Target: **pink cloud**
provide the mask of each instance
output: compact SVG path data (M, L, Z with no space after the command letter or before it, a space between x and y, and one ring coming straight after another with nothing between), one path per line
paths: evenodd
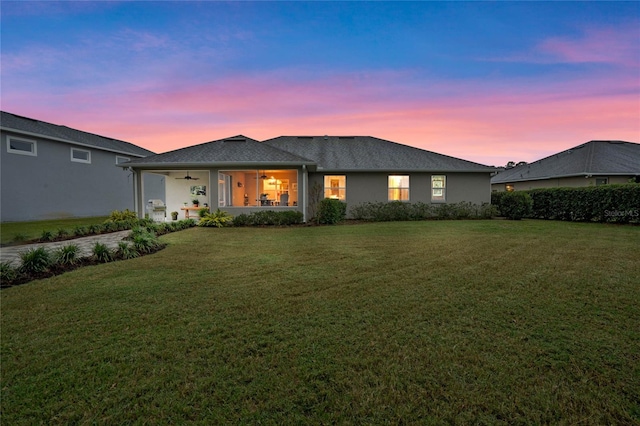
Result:
M517 87L510 83L475 81L468 82L431 81L424 90L420 84L405 84L413 75L395 72L336 74L326 78L307 81L291 81L278 72L259 76L239 75L195 85L177 81L168 91L153 82L136 85L115 85L93 92L70 92L63 95L41 94L36 105L28 94L13 92L9 98L10 111L68 126L133 142L158 153L241 133L260 140L282 135L371 135L486 164L502 165L509 161L532 161L593 139L640 140L640 111L637 80L620 74L606 80L584 78L554 83L523 80Z
M544 54L550 55L555 59L561 62L574 63L607 63L629 65L637 67L640 48L638 37L637 22L633 27L623 26L617 28L597 29L588 29L581 38L575 39L564 37L555 37L547 39L538 45L537 49Z

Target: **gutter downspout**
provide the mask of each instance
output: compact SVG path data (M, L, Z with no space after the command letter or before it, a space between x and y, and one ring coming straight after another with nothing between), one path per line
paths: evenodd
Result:
M302 176L303 180L302 189L302 196L303 216L303 222L307 224L307 176L308 178L307 172L306 165L302 164L302 172L303 172Z

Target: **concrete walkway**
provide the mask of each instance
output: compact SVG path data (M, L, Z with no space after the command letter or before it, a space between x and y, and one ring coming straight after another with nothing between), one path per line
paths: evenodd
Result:
M0 262L10 262L14 266L19 266L21 262L20 254L34 248L44 247L51 252L63 246L74 244L79 245L79 251L78 256L83 257L91 255L96 242L102 243L111 249L116 248L119 242L124 238L130 234L131 230L125 230L112 233L103 234L55 242L29 244L4 247L0 247Z

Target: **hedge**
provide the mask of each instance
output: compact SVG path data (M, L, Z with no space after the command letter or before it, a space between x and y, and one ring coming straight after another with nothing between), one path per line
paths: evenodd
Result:
M395 201L389 202L365 202L354 206L349 210L349 215L352 219L357 220L377 222L392 221L440 220L441 219L489 219L496 214L495 209L488 203L484 203L480 205L465 202L437 205L433 205L420 202L414 203Z
M521 191L515 191L513 192L506 192L500 193L499 200L495 205L498 205L500 214L508 219L515 220L520 220L525 217L529 217L532 212L533 204L532 197L527 192Z
M303 223L304 216L302 212L290 210L282 211L265 210L253 212L248 214L244 213L233 218L232 224L237 227L248 226L284 226L295 225Z
M544 188L525 191L531 198L533 202L532 212L525 217L542 219L572 221L612 223L640 223L640 184L631 183L627 184L615 184L576 188ZM492 203L498 207L499 213L503 214L503 205L507 192L492 193Z

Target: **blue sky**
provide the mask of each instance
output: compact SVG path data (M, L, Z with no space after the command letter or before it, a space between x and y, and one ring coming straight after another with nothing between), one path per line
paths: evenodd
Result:
M593 139L620 139L640 142L640 2L13 2L1 2L2 110L129 141L159 152L238 134L264 139L281 135L371 135L487 164L501 165L511 160L531 161Z

